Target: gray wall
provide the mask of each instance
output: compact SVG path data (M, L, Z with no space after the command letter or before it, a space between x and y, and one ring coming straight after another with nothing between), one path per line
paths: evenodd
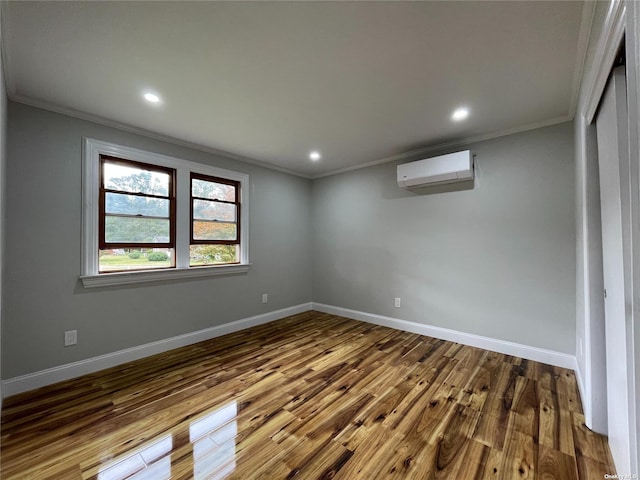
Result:
M235 161L9 101L8 118L8 159L6 171L6 242L3 320L2 378L8 378L229 322L262 313L311 301L310 220L310 181L253 165ZM250 174L250 260L253 264L248 274L133 286L85 290L79 281L81 250L81 149L84 136ZM63 331L78 329L78 346L63 348ZM261 293L269 293L269 304L261 304Z
M313 233L313 301L573 354L575 350L575 254L573 129L572 122L480 142L467 147L476 154L477 176L474 189L446 192L447 188L434 187L442 193L415 194L396 187L396 164L390 163L314 180L312 187ZM394 297L402 297L402 308L396 309L393 305Z
M4 257L3 253L4 249L5 197L5 175L6 153L6 131L7 103L3 61L2 60L2 55L0 55L0 373L2 370L2 332L3 328L2 324L3 298L2 294L3 264ZM2 405L2 393L1 389L2 383L0 382L0 410ZM2 8L0 8L0 26L2 23L1 16ZM0 50L2 52L1 43L0 39Z
M310 301L375 313L570 353L575 351L575 257L572 124L568 123L470 145L477 158L477 178L473 190L448 191L453 187L439 187L417 194L397 188L393 162L311 181L17 103L9 103L8 121L7 206L5 230L2 378L9 378ZM252 268L248 274L135 286L84 289L78 280L80 270L81 212L81 137L85 136L247 173L251 176L250 249ZM77 328L80 340L76 347L63 348L63 331ZM393 308L393 297L402 297L402 308ZM268 305L261 304L261 293L270 293Z

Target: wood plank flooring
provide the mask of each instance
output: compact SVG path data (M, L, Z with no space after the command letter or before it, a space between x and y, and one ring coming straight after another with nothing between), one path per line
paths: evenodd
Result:
M317 312L308 312L9 398L2 412L0 453L2 479L77 479L90 480L151 479L395 479L547 479L570 480L602 479L605 473L615 474L605 438L586 429L573 371Z

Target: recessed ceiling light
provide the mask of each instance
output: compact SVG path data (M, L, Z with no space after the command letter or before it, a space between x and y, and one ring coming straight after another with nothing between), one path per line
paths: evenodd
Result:
M143 95L145 100L146 100L151 103L159 103L160 101L160 97L154 93L148 92Z
M469 109L465 107L462 107L455 110L450 118L454 121L460 121L466 119L469 115Z
M320 152L316 151L311 151L309 155L310 160L315 161L317 161L321 159L321 155Z

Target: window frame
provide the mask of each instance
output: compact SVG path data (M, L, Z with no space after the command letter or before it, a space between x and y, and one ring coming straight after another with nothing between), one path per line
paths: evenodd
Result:
M249 176L243 173L124 146L89 138L83 138L83 180L81 280L85 288L134 283L142 283L183 278L246 273L249 269ZM99 273L99 240L101 169L100 156L111 157L175 170L175 247L175 267L149 270L140 270ZM239 182L238 198L242 214L238 219L239 237L239 263L198 266L190 266L189 254L190 250L191 222L191 172L210 177L214 177Z
M147 163L120 158L107 155L100 155L99 190L100 190L99 203L99 250L126 248L168 248L175 249L176 227L176 170L172 168L163 167ZM106 218L108 215L106 211L106 193L112 193L145 197L168 199L169 203L169 217L166 218L170 221L169 233L169 241L160 243L131 242L106 242ZM134 167L147 171L164 173L169 175L168 196L162 196L117 190L105 187L104 180L104 163L116 164ZM152 218L140 215L141 218ZM121 215L129 217L131 215Z
M191 172L190 177L190 245L239 245L241 236L241 220L242 216L241 207L239 196L240 188L240 182L233 180ZM236 226L236 238L233 240L199 240L194 238L194 230L193 225L195 220L194 215L193 202L195 199L234 205L236 206L236 222L220 222L223 223L234 223ZM193 197L193 179L216 183L230 185L235 188L235 202L209 199L202 197Z

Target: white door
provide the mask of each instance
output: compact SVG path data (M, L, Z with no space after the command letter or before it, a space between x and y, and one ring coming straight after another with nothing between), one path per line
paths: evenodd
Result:
M636 473L631 471L629 409L629 391L625 318L621 194L620 163L628 161L628 139L625 67L621 66L613 70L602 99L596 122L597 129L602 227L603 269L605 293L606 370L607 378L608 426L609 443L618 474Z

